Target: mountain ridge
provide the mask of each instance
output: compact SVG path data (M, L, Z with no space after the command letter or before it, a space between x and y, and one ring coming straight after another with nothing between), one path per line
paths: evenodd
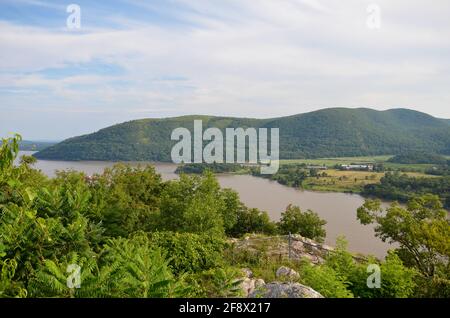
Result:
M147 118L129 121L107 127L93 133L67 139L35 154L38 159L71 160L149 161L170 161L170 149L177 142L169 140L172 130L178 127L186 127L192 132L194 119L203 119L203 128L216 127L224 131L225 128L249 127L260 128L280 128L280 158L285 159L396 154L405 151L424 151L450 155L450 120L439 119L422 112L401 108L379 111L368 108L349 108L337 107L323 109L306 113L281 117L261 119L225 116L191 115L163 118Z

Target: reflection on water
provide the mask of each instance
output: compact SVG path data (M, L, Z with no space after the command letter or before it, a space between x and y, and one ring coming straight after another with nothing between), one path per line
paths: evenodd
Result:
M304 191L284 186L272 181L247 175L218 175L218 179L222 187L232 188L238 192L242 201L247 206L267 211L272 220L278 220L285 209L289 204L299 205L303 210L310 209L316 212L327 221L326 229L327 233L326 243L333 246L338 236L345 235L351 251L382 257L386 255L386 251L393 246L383 242L374 236L373 228L369 226L363 226L356 220L356 211L364 202L364 198L359 195L340 193L329 193ZM55 176L55 170L62 170L71 169L84 172L89 175L102 172L104 168L114 166L113 162L89 161L80 161L76 162L39 160L34 167L49 176ZM176 165L169 163L152 163L164 180L174 179L178 176L174 173ZM21 154L32 154L32 152L21 152ZM139 163L131 163L135 166Z
M278 220L283 212L289 204L298 205L303 210L310 209L318 213L321 217L327 221L326 229L327 235L325 242L333 246L338 236L344 235L349 242L349 249L353 251L383 257L388 249L394 247L374 237L373 227L369 226L362 226L356 218L356 210L364 203L364 199L361 195L340 193L304 191L284 186L272 181L247 175L237 175L235 176L220 176L219 179L222 186L232 188L239 192L241 199L247 206L254 207L267 211L273 220Z

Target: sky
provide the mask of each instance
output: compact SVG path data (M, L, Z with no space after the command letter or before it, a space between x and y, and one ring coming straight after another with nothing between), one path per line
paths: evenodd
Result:
M450 118L450 0L345 0L129 0L87 1L0 0L0 137L17 131L27 140L57 140L93 132L110 125L139 118L168 117L190 114L204 114L263 118L290 115L332 107L365 107L383 110L394 108L409 108L444 118ZM76 4L80 9L79 29L73 25L73 11L66 12L70 4Z

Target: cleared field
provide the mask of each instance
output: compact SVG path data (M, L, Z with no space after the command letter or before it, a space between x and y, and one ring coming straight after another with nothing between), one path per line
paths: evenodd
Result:
M433 164L405 164L391 163L386 161L393 157L392 155L385 155L383 156L375 156L353 157L330 158L312 159L300 159L284 160L280 160L281 164L299 164L304 163L310 165L321 165L329 167L333 167L338 164L349 164L358 163L362 164L375 163L382 163L385 168L395 170L409 170L413 171L422 172L434 166Z
M319 172L319 177L309 177L304 181L303 185L305 189L317 191L347 192L361 192L365 185L370 184L378 183L385 173L383 172L357 171L345 171L331 169ZM421 173L413 172L406 172L405 174L415 177L435 177Z
M320 165L333 166L337 164L365 163L383 163L394 156L388 155L385 156L375 156L353 157L330 158L310 159L296 159L280 160L281 164L294 164L303 163L315 165Z
M362 171L351 171L329 170L321 172L324 176L307 178L303 184L304 188L311 190L320 191L347 192L360 192L366 184L378 183L385 173Z

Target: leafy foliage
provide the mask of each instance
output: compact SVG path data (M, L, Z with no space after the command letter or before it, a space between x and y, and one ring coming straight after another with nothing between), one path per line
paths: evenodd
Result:
M163 190L163 186L160 175L156 173L154 167L150 166L140 167L135 167L119 164L110 169L106 169L102 175L96 176L91 181L91 187L94 191L93 196L93 204L95 205L92 211L96 211L105 228L107 234L113 236L125 236L129 233L142 230L147 231L155 229L160 208L161 194Z
M237 210L237 220L234 226L227 231L228 236L238 237L250 233L257 233L271 235L275 234L277 232L277 228L275 223L271 221L268 215L265 211L261 211L255 208L248 208L244 206Z
M117 165L91 177L72 171L60 171L55 178L49 179L33 168L34 159L25 157L15 166L20 139L18 135L9 139L4 139L0 148L0 297L241 297L242 266L253 266L256 273L273 278L275 269L286 261L271 259L265 244L274 239L261 235L291 232L320 240L325 236L324 221L311 211L302 212L298 207L288 207L279 225L272 222L266 213L243 205L237 193L228 189L221 189L213 173L207 172L200 176L181 175L180 179L164 182L151 165L134 168L126 165ZM388 256L384 262L373 259L358 261L348 252L343 244L320 265L299 264L300 279L328 297L398 297L421 296L446 297L450 294L448 258L449 254L449 223L438 197L429 195L412 199L406 209L394 204L385 214L380 212L379 202L367 202L357 213L363 224L376 223L376 233L384 239L400 242L400 249ZM234 245L227 243L226 236L241 236L247 233L260 233L263 242L254 253L244 249L234 249ZM382 285L380 289L368 289L364 282L367 276L366 268L369 263L379 264L382 272Z
M261 174L259 168L254 168L251 170L253 175L265 178L276 181L280 184L298 188L303 186L303 182L307 179L308 176L311 176L311 172L316 174L315 170L308 171L306 168L306 164L292 164L288 165L281 165L277 173L273 174Z
M202 273L200 276L199 281L204 285L205 295L207 297L215 298L232 297L237 297L242 295L242 290L240 286L242 279L240 278L241 274L240 270L230 267L220 267L218 268L212 269Z
M381 208L380 201L367 201L363 206L358 209L358 218L362 224L367 224L374 223L376 235L380 237L383 241L395 242L399 244L398 254L405 264L417 269L426 280L432 281L441 280L448 281L450 278L449 263L450 251L450 225L447 215L447 211L442 208L442 204L437 196L429 194L421 197L416 197L410 200L405 208L395 203L390 206L385 212Z
M185 272L192 272L190 273L200 272L221 266L223 262L223 250L226 245L225 241L219 238L215 238L208 235L202 235L190 233L164 232L155 232L150 235L150 242L170 254L169 265L173 272L179 274Z
M169 181L161 195L161 209L160 207L161 226L164 230L214 235L219 236L224 236L224 222L223 217L226 207L223 197L220 192L220 187L216 179L211 173L207 173L203 178L197 176L189 177L182 174L179 181Z
M323 227L326 223L326 221L321 219L318 214L310 210L302 212L299 207L295 206L289 205L286 210L286 211L282 213L280 221L278 226L281 234L299 234L303 236L312 239L322 243L326 235L326 231Z
M301 266L301 270L300 274L302 283L306 284L321 293L324 297L341 298L352 298L353 294L347 288L347 282L334 270L328 266L315 266L305 261Z
M350 292L356 297L371 298L402 298L414 295L416 285L415 281L418 275L416 270L406 267L395 252L389 253L384 262L381 262L373 258L365 260L356 260L346 249L347 243L343 238L339 238L337 242L337 247L335 252L330 254L326 259L324 266L332 269L336 274L345 284ZM381 284L380 288L369 288L367 284L368 274L368 265L378 265L380 268L380 278Z

